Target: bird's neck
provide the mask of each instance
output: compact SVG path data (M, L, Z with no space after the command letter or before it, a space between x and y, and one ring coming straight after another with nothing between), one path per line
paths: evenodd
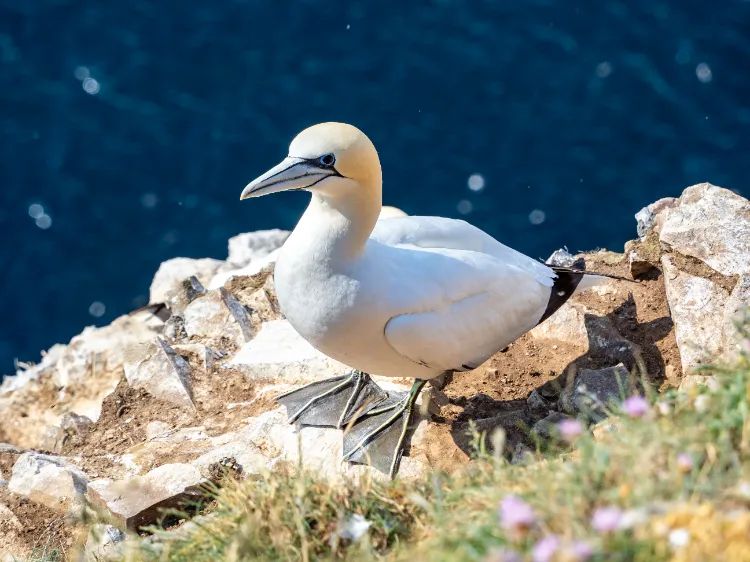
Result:
M380 189L368 189L364 188L349 196L341 197L332 197L318 193L313 193L311 201L290 238L293 244L304 246L314 246L317 259L327 260L330 265L349 262L358 259L363 253L367 242L377 221L382 205Z

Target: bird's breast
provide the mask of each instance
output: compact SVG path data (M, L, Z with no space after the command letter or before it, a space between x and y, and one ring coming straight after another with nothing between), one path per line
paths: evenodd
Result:
M327 270L318 263L310 263L303 260L284 260L282 255L276 265L274 278L279 304L284 315L297 332L314 346L323 351L330 347L331 343L341 339L341 335L352 322L356 310L360 287L357 281L344 273Z

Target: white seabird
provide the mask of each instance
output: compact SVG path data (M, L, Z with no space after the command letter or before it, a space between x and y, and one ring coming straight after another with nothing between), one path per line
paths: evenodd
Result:
M382 204L382 174L377 151L367 136L354 126L338 123L322 123L304 130L291 142L288 158L246 186L240 199L289 190L310 190L312 201L280 252L275 268L275 284L281 310L297 332L321 352L355 369L350 375L316 382L278 397L288 411L291 423L348 428L344 435L344 460L369 464L392 476L396 474L416 399L425 382L443 374L474 369L555 312L575 292L605 281L605 277L546 265L505 246L481 230L461 220L435 217L407 216L379 220ZM367 374L416 379L410 393L387 394Z

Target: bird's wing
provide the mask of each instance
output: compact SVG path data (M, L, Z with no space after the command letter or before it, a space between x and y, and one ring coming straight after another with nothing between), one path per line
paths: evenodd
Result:
M555 275L551 268L501 243L480 229L464 221L440 217L408 216L382 219L378 221L371 237L384 244L392 246L414 246L427 249L431 248L473 251L492 256L504 264L512 265L531 275L545 286L552 286Z
M434 249L410 251L404 248L405 253L412 254L408 270L401 273L412 281L401 296L392 300L401 309L386 324L384 333L387 341L402 356L436 370L468 370L474 368L537 324L549 302L550 288L527 271L489 255L470 251Z

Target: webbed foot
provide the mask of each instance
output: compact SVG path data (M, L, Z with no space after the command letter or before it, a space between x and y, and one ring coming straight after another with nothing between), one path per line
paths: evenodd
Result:
M355 370L351 374L314 382L278 396L275 400L287 408L289 423L298 422L303 425L343 428L355 415L363 415L382 404L387 398L387 393L374 383L368 374Z
M417 379L408 393L393 393L381 404L364 415L359 415L352 425L344 434L343 459L350 462L370 465L393 478L398 470L405 442L411 428L410 424L413 416L416 400L426 381Z

